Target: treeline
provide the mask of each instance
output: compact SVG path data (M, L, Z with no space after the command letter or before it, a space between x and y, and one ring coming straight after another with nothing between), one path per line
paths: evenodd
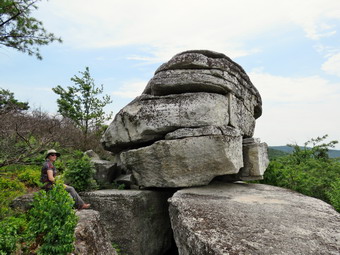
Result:
M106 95L101 99L97 96L103 92L103 86L97 88L89 72L89 68L86 68L81 77L75 76L70 79L74 82L74 86L70 86L65 89L59 85L52 90L60 96L57 101L59 114L52 115L39 109L30 109L28 103L18 101L12 92L8 90L0 88L0 167L12 164L20 164L31 163L32 159L50 148L54 148L61 151L66 150L78 150L85 151L92 148L104 158L108 156L100 144L100 139L104 131L107 127L104 122L111 118L112 114L107 114L102 110L107 104L112 103L110 97Z
M334 145L338 143L338 141L332 141L328 143L324 142L328 135L316 138L306 142L303 146L293 145L289 145L294 151L290 154L272 154L270 163L265 173L263 181L259 181L262 183L288 188L312 197L318 198L332 205L336 210L340 212L340 161L335 158L330 158L328 152L330 148L334 148Z

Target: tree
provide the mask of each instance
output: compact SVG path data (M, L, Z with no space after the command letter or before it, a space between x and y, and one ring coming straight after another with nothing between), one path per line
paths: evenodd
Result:
M24 111L29 109L28 103L26 102L21 102L14 98L14 93L13 93L8 90L7 90L0 88L0 116L4 114L9 113Z
M62 42L61 38L57 38L53 33L48 33L44 27L42 22L31 16L31 11L38 8L36 4L39 0L0 0L0 45L13 48L19 51L35 56L41 60L42 58L39 51L39 46L46 45L55 41Z
M64 117L71 119L77 127L81 129L85 137L85 142L90 132L97 131L101 129L105 121L111 119L112 113L106 115L103 109L106 105L112 102L110 96L106 95L101 99L96 97L103 92L103 85L99 88L95 86L94 80L91 76L88 67L86 67L84 72L80 72L82 77L75 76L70 79L75 83L75 86L70 86L65 89L59 85L52 90L61 97L57 100L58 108L58 112Z
M292 153L281 157L277 157L271 161L264 175L264 180L260 181L262 183L288 188L299 192L303 194L321 199L332 204L340 212L340 163L338 159L328 157L329 148L333 148L339 141L323 142L329 136L325 135L325 136L315 138L306 142L303 147L296 145L288 145L294 149Z

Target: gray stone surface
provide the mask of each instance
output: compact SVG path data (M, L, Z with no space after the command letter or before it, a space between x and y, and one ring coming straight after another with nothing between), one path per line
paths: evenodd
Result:
M92 150L88 150L83 153L92 159L98 159L99 161L100 158L98 154Z
M203 136L212 135L222 135L222 132L218 127L214 126L203 126L205 127L193 128L184 128L178 129L174 131L167 134L166 133L165 140L182 139L180 138L193 137Z
M219 126L228 124L229 120L228 100L226 96L208 93L188 93L186 94L165 96L161 97L147 96L145 95L138 98L123 108L116 116L104 134L102 140L103 145L106 149L114 152L118 152L128 147L135 147L140 144L161 139L168 133L180 128L191 127L199 127L211 125Z
M170 200L170 214L172 227L174 231L174 236L180 255L203 254L244 254L262 255L285 254L289 255L302 254L340 254L340 230L339 226L340 216L331 206L320 200L302 195L289 190L267 185L237 183L239 184L214 183L204 187L185 189L178 191Z
M117 165L121 170L123 174L132 174L132 181L139 186L168 188L179 187L190 187L200 185L206 185L214 178L218 176L229 175L228 180L261 179L267 163L265 150L259 145L256 153L248 145L244 144L247 148L242 151L242 139L251 138L254 133L256 119L262 115L262 101L259 93L252 83L242 67L223 54L205 50L196 50L179 53L158 68L142 94L122 109L116 116L104 134L101 141L105 149L115 153L117 160ZM246 164L245 168L241 169Z
M243 144L243 155L244 167L241 169L239 174L242 180L253 180L257 178L262 179L265 171L269 165L268 150L268 146L266 143L262 143L255 140L251 143L247 142Z
M233 128L229 126L207 126L195 128L186 128L178 129L174 131L169 133L165 136L165 140L182 139L180 138L193 137L206 136L217 135L238 136L242 135L241 134L238 129Z
M240 130L242 134L242 136L247 137L252 137L254 133L255 125L255 118L251 112L246 108L243 101L237 98L234 95L230 94L228 95L229 109L229 125Z
M162 140L148 146L139 149L131 150L121 153L121 159L122 163L132 174L136 182L139 186L150 187L187 187L201 185L206 185L216 176L221 175L238 173L239 169L243 166L242 147L242 140L241 136L212 135L212 136L189 137L181 139L171 140Z
M32 208L32 204L34 195L36 193L30 193L23 195L16 198L11 202L11 207L15 209L23 211L27 211Z
M211 51L203 50L196 50L179 53L167 62L162 65L156 70L155 75L148 84L143 93L154 95L163 95L193 92L210 92L224 94L231 93L245 102L255 118L261 117L262 111L262 101L259 93L252 83L242 67L223 54Z
M112 246L107 231L101 226L100 221L100 216L99 212L92 210L82 210L75 213L79 217L77 225L75 229L75 247L74 254L81 255L119 255L116 251Z
M169 220L167 200L173 193L162 191L132 190L99 190L97 191L82 193L82 197L86 202L91 203L91 208L100 212L101 218L101 223L109 233L110 242L117 244L120 248L122 254L145 255L156 255L163 254L171 245L172 234Z
M91 162L95 170L94 176L93 177L97 182L99 185L103 185L112 183L114 179L120 175L121 173L120 169L118 168L116 163L110 161L98 159L91 159Z

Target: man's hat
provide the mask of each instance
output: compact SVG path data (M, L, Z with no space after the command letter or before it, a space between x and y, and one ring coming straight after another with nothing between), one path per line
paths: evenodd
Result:
M48 150L45 158L46 158L51 154L56 154L58 158L59 157L60 157L61 154L57 152L55 151L57 150L51 149L49 150Z

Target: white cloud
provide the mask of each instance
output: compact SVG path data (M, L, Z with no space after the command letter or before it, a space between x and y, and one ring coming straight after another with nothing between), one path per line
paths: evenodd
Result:
M274 102L278 104L283 103L288 104L292 103L296 104L303 103L309 103L313 104L323 102L335 96L340 96L339 84L331 84L326 80L318 76L303 77L293 78L276 76L260 72L251 72L249 75L252 81L259 90L264 102Z
M208 3L204 1L188 0L184 1L178 0L164 1L154 0L137 1L129 0L100 0L95 2L88 0L59 0L41 4L39 15L44 21L47 27L57 34L62 35L65 44L70 44L76 47L111 47L129 45L148 45L153 54L163 61L168 59L175 54L181 51L191 49L210 49L224 53L233 58L250 54L259 49L245 49L241 41L271 31L280 30L283 26L294 25L300 26L305 30L308 37L315 39L325 36L332 36L336 31L322 19L326 16L332 18L339 18L338 12L333 11L339 6L339 0L310 0L290 1L274 0L270 1L264 0L255 1L251 0L213 0Z
M147 83L147 81L135 81L131 82L128 82L124 83L124 85L119 88L119 90L111 92L112 95L117 96L124 98L134 98L141 95Z
M270 145L284 145L288 143L297 143L301 145L308 140L328 133L331 140L340 140L338 136L338 128L340 125L340 119L335 117L340 114L340 84L333 84L328 81L317 76L295 78L274 76L266 73L252 72L249 75L254 84L258 89L263 99L263 115L257 120L255 136L266 142Z
M329 74L336 75L340 77L340 53L338 53L331 56L327 59L327 60L322 66L322 70Z

